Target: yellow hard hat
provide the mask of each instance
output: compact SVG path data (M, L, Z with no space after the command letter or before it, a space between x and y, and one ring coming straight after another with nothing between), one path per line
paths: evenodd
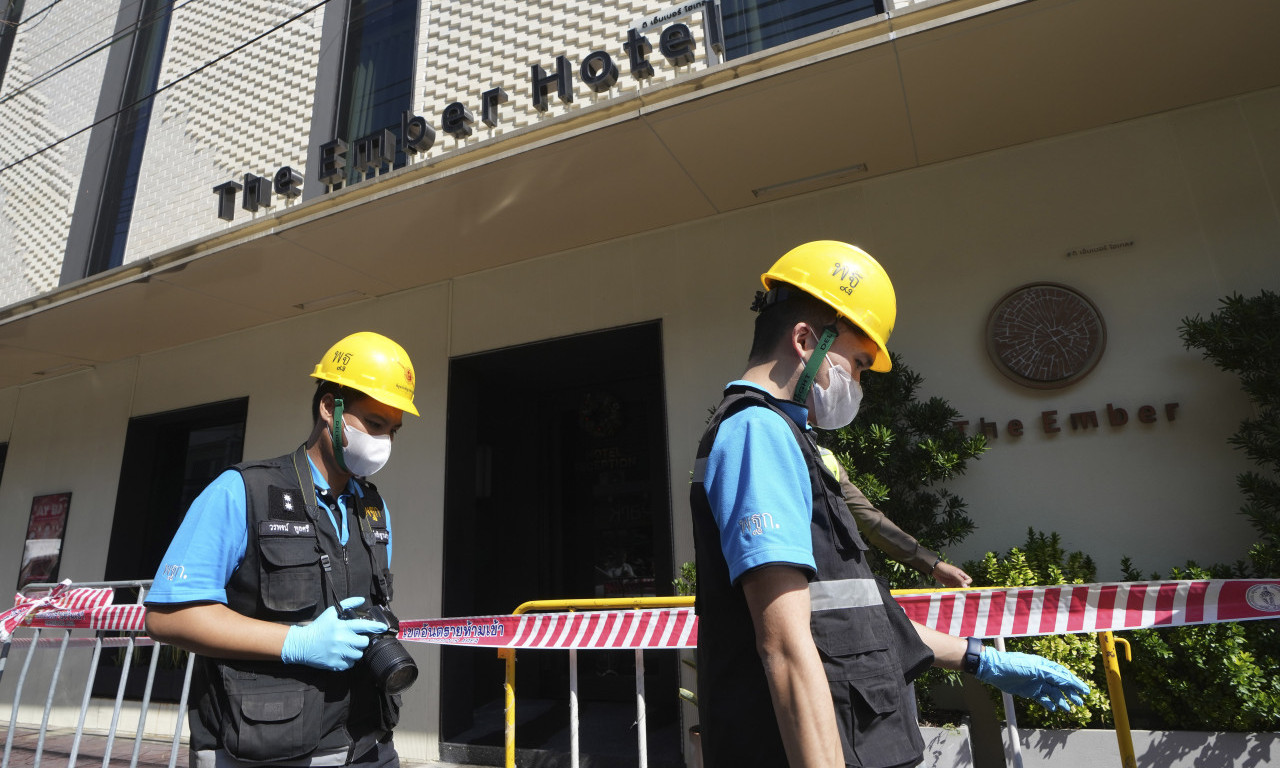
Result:
M792 285L831 306L841 316L861 329L879 348L871 367L873 371L886 372L892 368L887 342L892 332L896 316L896 297L891 281L882 266L866 252L852 245L838 241L822 240L802 244L783 255L761 278L766 289L772 290L776 281Z
M414 415L419 415L413 404L416 380L412 363L404 349L391 339L373 332L358 332L345 337L332 346L314 369L312 377L333 382L362 392L382 403Z

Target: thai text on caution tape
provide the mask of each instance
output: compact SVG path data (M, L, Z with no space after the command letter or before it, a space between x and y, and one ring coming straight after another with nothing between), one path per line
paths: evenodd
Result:
M696 646L696 617L692 608L652 609L531 614L514 616L494 616L401 622L399 635L402 640L454 645L541 649L571 649L691 648Z

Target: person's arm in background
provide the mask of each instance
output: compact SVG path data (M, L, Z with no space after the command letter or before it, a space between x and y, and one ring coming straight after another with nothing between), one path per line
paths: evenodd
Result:
M780 732L790 765L796 767L826 766L843 768L844 760L829 684L810 630L810 604L807 578L801 570L784 565L772 565L749 571L740 578L754 625L758 651L762 660Z
M913 537L894 524L885 514L873 506L863 493L851 481L843 466L837 460L838 474L845 501L859 529L871 543L890 557L934 579L940 584L951 587L968 587L972 581L971 577L957 566L942 561L940 556L924 547Z

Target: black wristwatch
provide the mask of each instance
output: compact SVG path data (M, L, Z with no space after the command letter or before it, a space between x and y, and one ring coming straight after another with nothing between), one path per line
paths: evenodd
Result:
M974 636L967 638L967 648L962 660L962 671L972 674L976 674L980 664L980 658L983 646L980 640Z

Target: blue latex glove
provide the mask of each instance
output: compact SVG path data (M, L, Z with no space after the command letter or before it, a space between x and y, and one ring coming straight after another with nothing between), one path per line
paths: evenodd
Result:
M290 664L299 664L336 671L348 670L360 659L370 640L364 633L384 633L388 628L384 623L363 619L340 619L336 608L331 606L309 624L291 626L286 636L281 653L281 660ZM340 608L345 609L361 606L366 599L362 597L350 597L340 602Z
M980 681L990 684L1003 691L1034 700L1049 710L1069 710L1073 705L1083 705L1083 696L1090 692L1089 686L1061 664L1046 659L1037 655L1015 652L1002 652L995 648L987 647L982 651L976 676Z

